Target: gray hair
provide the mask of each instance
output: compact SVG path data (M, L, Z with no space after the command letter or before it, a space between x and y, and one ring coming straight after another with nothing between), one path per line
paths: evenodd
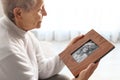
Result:
M13 21L14 18L13 9L17 7L23 8L23 9L28 11L35 5L36 1L37 0L2 0L3 10L5 14L9 19Z

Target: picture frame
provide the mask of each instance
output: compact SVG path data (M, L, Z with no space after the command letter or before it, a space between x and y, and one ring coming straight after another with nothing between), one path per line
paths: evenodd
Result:
M77 77L81 71L85 69L90 63L95 63L99 61L99 60L113 49L115 48L115 46L107 40L93 29L91 30L87 33L85 34L83 38L82 38L72 45L68 47L62 52L59 55L61 59L69 69L74 76L75 77Z

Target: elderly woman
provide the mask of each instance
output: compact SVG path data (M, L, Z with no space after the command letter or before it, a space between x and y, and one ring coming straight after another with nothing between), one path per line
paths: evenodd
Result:
M42 52L42 50L38 40L35 37L30 31L31 30L35 28L40 28L41 26L42 21L43 17L47 15L46 10L45 12L44 4L43 0L2 0L3 8L5 16L0 19L0 62L0 80L39 80L43 79L50 80L68 80L68 78L64 76L59 75L55 75L59 73L64 66L63 62L60 60L59 56L56 56L52 58L48 59L45 58ZM97 66L97 64L95 64L91 63L88 67L87 69L83 70L80 74L78 78L75 78L75 80L87 80L89 77L93 72ZM76 37L69 45L69 46L73 44L79 39L82 37Z

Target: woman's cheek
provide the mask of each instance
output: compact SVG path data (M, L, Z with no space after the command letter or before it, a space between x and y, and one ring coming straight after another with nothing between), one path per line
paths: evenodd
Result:
M38 18L41 22L42 20L42 13L38 13Z

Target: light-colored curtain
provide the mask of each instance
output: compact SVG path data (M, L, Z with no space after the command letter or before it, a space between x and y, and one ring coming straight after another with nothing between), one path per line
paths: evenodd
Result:
M42 27L42 29L53 30L61 30L59 31L65 30L63 31L71 30L75 31L76 30L82 32L83 34L91 29L95 29L96 30L100 33L104 35L106 37L110 37L113 41L117 42L115 41L119 40L120 32L120 9L119 0L45 0L46 8L47 13L48 13L47 17L44 17Z
M45 0L46 7L47 13L48 11L48 16L44 18L44 23L48 23L43 25L45 25L44 29L45 27L49 28L50 27L56 29L70 29L88 30L92 28L94 28L103 31L114 31L119 29L120 23L120 9L119 0Z
M86 34L88 31L84 31L80 30L82 31L78 30L51 30L43 29L45 30L41 29L37 29L39 30L34 30L32 31L39 40L44 41L66 41L71 40L77 36L80 35ZM113 32L115 33L101 31L97 31L98 33L102 35L105 39L109 40L109 41L117 43L120 42L120 32Z
M72 38L73 38L79 34L83 34L90 30L90 29L94 29L98 31L101 34L110 40L114 41L115 42L120 41L120 9L119 0L45 0L45 4L46 10L48 14L46 17L44 17L41 29L36 31L36 32L39 36L37 37L40 37L40 40L68 40ZM1 2L0 5L0 17L3 16L3 12Z

